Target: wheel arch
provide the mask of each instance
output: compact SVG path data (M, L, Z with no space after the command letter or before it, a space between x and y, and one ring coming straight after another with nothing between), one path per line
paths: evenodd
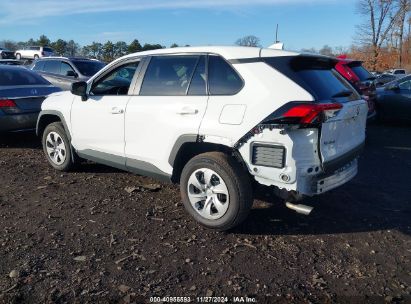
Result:
M242 157L239 152L235 149L221 144L210 143L206 142L202 142L198 136L193 135L191 136L187 136L181 137L176 143L170 155L169 160L170 165L173 167L173 172L171 178L172 182L179 183L182 171L184 167L191 159L197 155L209 152L221 152L231 156L235 158L242 166L248 174L248 169Z
M68 138L71 142L71 135L66 122L62 113L58 111L48 110L44 110L46 111L41 111L38 118L36 128L36 132L37 136L42 136L43 133L45 129L50 123L57 122L61 122L63 125Z

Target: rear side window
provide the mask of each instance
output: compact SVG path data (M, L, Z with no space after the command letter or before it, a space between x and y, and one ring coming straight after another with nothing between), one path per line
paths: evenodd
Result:
M337 72L334 70L335 62L323 58L311 56L295 56L293 57L276 57L264 58L265 62L298 84L312 95L316 101L328 101L337 98L341 101L351 101L360 99L360 97L356 90Z
M12 69L8 68L9 69L0 69L0 86L14 86L37 85L49 85L50 83L39 75L31 71L24 68L16 68Z
M43 71L44 67L44 61L38 61L36 62L35 63L35 64L33 68L33 70L38 71Z
M209 89L210 95L235 95L242 89L243 85L243 81L233 68L220 56L209 56L209 70L208 74L209 80Z
M38 50L36 51L40 50L40 47L31 47L28 49L33 50Z
M199 56L153 56L151 59L145 75L143 83L140 91L140 95L149 96L175 96L186 95L189 84L194 72Z
M50 61L45 61L44 67L43 71L48 73L59 74L60 74L60 61L54 60L48 60Z

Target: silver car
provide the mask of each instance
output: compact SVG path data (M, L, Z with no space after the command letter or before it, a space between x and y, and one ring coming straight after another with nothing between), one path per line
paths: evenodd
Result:
M53 56L54 52L52 48L44 46L31 46L24 49L18 50L15 52L15 56L17 60L24 59L34 59L34 60L45 57Z

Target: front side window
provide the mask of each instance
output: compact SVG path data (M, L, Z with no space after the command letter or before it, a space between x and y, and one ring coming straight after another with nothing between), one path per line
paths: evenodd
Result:
M67 74L69 71L74 72L73 68L67 63L65 62L61 62L60 74L64 76L67 76Z
M60 74L60 61L54 60L48 60L50 61L45 61L44 67L43 71L48 73L59 74Z
M33 70L38 71L43 71L44 67L44 61L38 61L36 62L35 63L35 64L33 68Z
M186 95L189 84L193 75L194 70L198 62L199 56L156 56L151 58L150 63L147 69L140 92L140 95L149 96L175 96Z
M218 56L209 56L209 75L208 73L209 80L209 91L211 95L235 95L241 90L243 86L243 82L239 75L233 69L222 57Z
M111 71L102 78L98 80L94 83L92 87L91 94L96 95L127 95L133 78L138 66L139 62L133 62L122 65Z

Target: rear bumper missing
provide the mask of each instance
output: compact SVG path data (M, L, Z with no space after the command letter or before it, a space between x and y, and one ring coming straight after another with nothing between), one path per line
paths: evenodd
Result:
M329 191L338 187L346 183L352 179L357 175L358 171L358 163L357 159L354 159L341 168L334 172L330 174L322 174L315 177L312 181L311 185L312 185L311 189L313 195L320 194Z

